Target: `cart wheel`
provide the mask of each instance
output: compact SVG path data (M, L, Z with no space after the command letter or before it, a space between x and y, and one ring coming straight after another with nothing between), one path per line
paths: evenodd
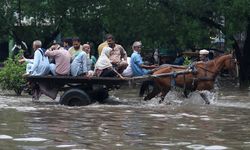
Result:
M91 104L91 101L89 97L83 90L77 89L70 89L65 92L64 93L61 97L59 103L63 105L74 106L83 106Z
M98 89L93 92L93 96L92 97L96 100L101 103L104 103L104 100L108 98L109 97L108 90L103 88L100 88Z

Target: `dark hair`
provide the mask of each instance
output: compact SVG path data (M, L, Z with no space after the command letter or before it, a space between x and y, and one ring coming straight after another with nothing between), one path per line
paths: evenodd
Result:
M64 37L63 42L70 43L72 42L72 39L70 38L65 38Z
M105 40L112 38L114 41L114 36L111 34L106 34L105 38L107 39Z
M75 41L76 41L80 42L80 38L78 37L74 37L73 39L72 37L72 42Z
M61 41L53 40L52 44L50 45L56 45L57 44L61 46L63 45Z
M69 46L72 46L72 38L66 37L68 38L65 38L64 37L63 42L68 43Z

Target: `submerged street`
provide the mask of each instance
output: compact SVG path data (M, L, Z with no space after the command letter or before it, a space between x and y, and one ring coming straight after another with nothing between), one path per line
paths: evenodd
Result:
M210 97L214 99L211 105L187 103L195 99L195 95L188 99L185 99L186 102L181 104L175 103L169 106L165 103L159 104L157 98L147 102L142 101L137 95L138 89L131 89L125 87L121 89L110 93L110 97L106 104L100 104L96 103L88 106L78 107L69 107L59 105L46 97L42 97L39 102L32 102L30 96L24 96L18 97L5 94L1 94L0 99L0 117L1 121L0 126L0 141L1 149L62 149L60 148L69 149L215 149L250 149L250 129L249 125L250 121L250 101L249 103L250 90L240 91L235 88L223 87L215 93L209 93ZM169 97L180 99L173 93Z

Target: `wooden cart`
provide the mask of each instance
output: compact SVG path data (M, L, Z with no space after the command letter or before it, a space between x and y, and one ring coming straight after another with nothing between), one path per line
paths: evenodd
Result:
M89 78L85 77L59 76L28 76L26 78L28 82L28 89L29 93L32 97L33 100L39 100L40 96L43 94L55 100L59 91L64 92L60 97L59 103L63 105L73 106L77 106L88 105L92 103L97 101L102 102L109 96L108 93L110 90L119 89L121 85L128 84L132 84L135 82L141 82L149 79L149 76L136 77L130 78L125 78L123 79L115 77L93 77Z

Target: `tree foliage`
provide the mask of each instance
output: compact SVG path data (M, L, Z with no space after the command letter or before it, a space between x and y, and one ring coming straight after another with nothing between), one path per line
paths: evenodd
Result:
M6 0L0 2L0 21L2 26L0 27L1 40L5 40L10 36L17 41L27 41L30 45L33 39L41 39L46 47L60 34L63 37L79 36L83 42L93 42L95 47L102 42L105 33L111 33L116 36L116 40L124 46L127 51L131 51L131 44L136 40L141 40L145 48L165 48L174 50L179 49L192 49L208 47L212 47L210 37L214 37L222 32L228 46L232 47L232 44L240 49L237 54L243 64L249 63L245 57L250 56L247 43L250 42L244 42L248 35L246 35L250 20L250 0L135 0L66 0L14 0L10 1ZM21 21L26 19L30 21L28 25Z

